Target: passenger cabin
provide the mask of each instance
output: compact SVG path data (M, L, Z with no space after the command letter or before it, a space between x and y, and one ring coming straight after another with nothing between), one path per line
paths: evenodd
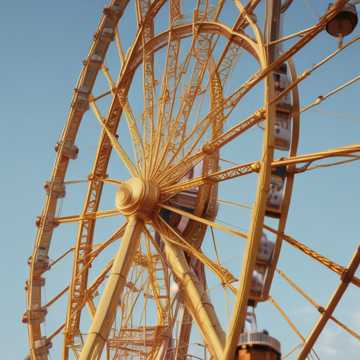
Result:
M290 93L286 93L276 104L275 114L274 133L274 144L276 149L285 151L289 150L291 141L291 130L292 126L291 122L292 118L292 106ZM289 86L290 82L288 75L287 64L282 64L277 70L273 71L274 88L275 92L274 96L276 97Z
M57 198L64 198L66 193L65 190L65 186L63 182L61 183L49 181L46 181L44 185L44 190L46 191L47 195L49 195L51 191L55 196Z
M265 233L263 233L260 240L260 245L257 256L257 262L268 264L272 261L271 260L274 248L274 242L268 239Z
M283 201L285 183L286 179L286 166L279 166L273 170L271 178L268 192L267 197L265 214L270 217L279 218L281 214L282 205Z
M30 266L34 263L34 273L39 274L41 274L46 271L50 268L50 261L48 256L46 250L40 247L38 250L35 258L32 256L28 258L28 265Z
M69 141L65 141L64 143L60 142L57 142L54 148L57 153L60 149L62 146L62 156L66 158L71 159L73 160L77 158L79 152L79 148L75 145Z
M31 321L32 322L36 322L40 323L44 322L46 314L47 314L47 309L45 308L41 308L39 304L31 309L26 311L23 315L22 320L23 323L27 323Z
M49 350L52 346L52 344L50 340L45 337L43 337L39 339L34 341L34 347L33 349L34 351L37 356L44 356L48 355L49 351Z
M262 297L265 281L268 269L270 267L274 249L274 242L268 239L265 233L263 233L260 240L260 243L256 259L255 269L252 275L252 279L251 284L248 305L253 307L257 301L259 301Z
M326 31L332 36L341 38L348 35L353 32L358 22L358 17L356 8L354 4L347 3L343 7L337 14L337 15L328 22L326 26ZM330 3L329 7L333 5Z
M250 297L254 299L256 299L260 297L261 296L264 284L264 278L266 269L264 266L256 265L252 275L252 278L250 292Z

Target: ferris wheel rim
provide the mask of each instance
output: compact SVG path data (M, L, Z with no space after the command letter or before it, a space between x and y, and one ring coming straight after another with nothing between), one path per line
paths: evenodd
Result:
M227 29L228 38L234 39L233 38L237 39L237 35L239 35L239 37L242 41L244 40L244 36L241 36L241 34L236 34L232 33L231 34L229 29ZM210 23L206 26L215 27L215 28L220 24L214 23ZM128 84L129 88L130 86L132 77L129 77ZM131 59L131 55L127 58L129 59L128 63L132 62ZM134 73L136 69L137 68L132 69L131 73L134 74ZM212 30L208 28L207 31L211 31ZM250 51L251 54L254 55L254 53ZM189 25L188 27L187 26L188 30L190 29ZM95 220L93 220L93 223L95 223ZM137 47L135 46L133 49L134 49ZM121 80L119 82L121 85ZM244 48L247 50L249 49ZM125 69L124 74L126 71ZM57 157L60 157L60 153L59 156ZM165 45L164 43L163 47ZM109 118L111 115L110 113L110 115ZM55 167L56 169L56 164ZM224 28L223 26L222 28ZM189 33L188 35L190 35ZM158 50L157 48L156 50ZM126 70L126 67L125 68Z
M286 220L291 198L291 194L293 186L293 181L294 175L292 172L287 178L285 192L285 198L287 198L284 204L284 212L281 216L280 221L278 228L278 239L275 243L279 243L277 259L279 257L282 237L282 234L284 230L286 225ZM292 135L291 148L289 152L290 156L295 155L297 150L297 145L299 133L299 110L298 100L296 100L297 105L295 105L296 109L293 115L294 122L293 123L294 129L293 127ZM161 45L158 44L156 48L151 49L154 43L159 42L161 38L165 38L168 33L164 32L153 39L152 43L148 43L142 48L146 49L149 48L149 53L154 53L159 50L166 45L165 43ZM130 61L131 57L130 55L128 58L128 64L132 63L131 66L129 65L130 72L130 76L128 82L125 86L129 86L125 92L129 90L131 86L133 76L137 68L141 63L141 59L139 59L139 63L134 66L134 62ZM203 31L212 33L212 31L218 30L221 26L218 27L216 22L206 22L208 23L203 22ZM94 182L98 181L99 191L99 198L101 198L103 183L100 176L98 179L94 178L89 181ZM160 0L154 3L154 12L159 10L161 6L165 4L166 0ZM181 26L176 27L172 28L175 34L177 32L182 33L186 27L189 28L190 26L189 24ZM243 40L238 41L240 43L244 41L243 37L239 36L233 32L230 34L231 29L226 29L229 38L237 38L237 36ZM292 74L293 82L296 77L296 73L291 63L291 59L288 59L289 67ZM28 300L32 298L31 292L33 291L32 287L33 274L30 277L30 288ZM59 151L57 158L54 168L53 174L57 173L56 172L56 167L61 158L61 155ZM291 90L293 98L298 98L297 87ZM36 257L37 253L37 246L38 240L36 240L33 256ZM267 177L271 173L270 166L264 166L267 170ZM46 221L48 212L48 209L42 214ZM96 219L89 219L93 223L90 225L95 227ZM268 293L269 289L271 285L271 281L269 281L268 288L264 291ZM138 52L140 54L142 50L139 44ZM39 231L41 232L45 224L42 224ZM271 165L271 160L268 160L267 165ZM272 99L269 96L268 101L270 103ZM66 121L66 128L70 124ZM31 331L29 328L29 335L31 338ZM264 205L265 200L262 198L262 202ZM245 49L253 55L255 55L247 49ZM276 259L274 266L274 271L277 260ZM132 50L135 52L136 45ZM105 133L103 131L104 138L106 138ZM120 100L116 97L116 102ZM102 142L100 137L99 144ZM33 269L31 269L31 274L33 273ZM29 327L30 327L35 324L30 324ZM267 149L271 148L271 146L268 146ZM249 38L251 42L254 40ZM135 59L137 55L133 55ZM107 165L104 171L106 172ZM52 196L51 191L49 196ZM259 177L262 175L259 175L258 180L259 182ZM125 79L123 83L126 83ZM119 117L119 119L121 115L121 111ZM110 153L113 151L110 149ZM121 110L123 108L121 105ZM260 172L262 169L260 167ZM64 175L65 178L66 171ZM91 186L89 186L90 191ZM57 197L54 195L55 199ZM41 236L39 235L37 239ZM37 331L35 328L35 332ZM140 45L140 39L139 42Z

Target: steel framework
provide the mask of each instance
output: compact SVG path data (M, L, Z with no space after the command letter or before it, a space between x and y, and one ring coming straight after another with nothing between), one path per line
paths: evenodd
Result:
M235 359L241 333L245 331L250 308L267 301L272 303L301 340L296 359L307 359L329 318L359 341L359 335L332 315L349 284L359 287L360 281L355 275L360 259L359 248L347 268L343 267L285 233L295 176L314 169L359 160L360 145L356 144L298 155L300 115L356 82L359 76L301 108L298 85L338 54L358 41L360 36L356 36L301 74L297 74L292 58L317 37L344 8L346 0L336 0L315 24L292 35L282 36L281 22L293 1L250 0L244 5L238 0L230 2L237 18L228 21L230 1L134 0L112 0L105 9L76 87L66 125L56 148L57 155L51 178L45 185L47 195L43 211L37 220L38 229L33 253L28 262L30 269L27 285L27 309L22 320L27 324L31 359L47 360L51 351L60 359L185 359L191 356L192 336L197 330L203 340L205 353L216 359ZM284 241L341 276L340 284L326 307L321 307L282 271L276 268ZM275 274L279 274L292 288L318 309L320 318L308 336L304 336L270 293ZM221 222L218 215L223 185L252 178L254 192L251 217L244 230ZM70 162L77 158L80 149L75 145L83 118L94 117L101 128L97 149L87 180L67 179ZM244 242L243 252L236 250L242 258L240 273L236 274L221 260L214 230ZM47 273L51 273L72 255L71 275L64 287L49 300L43 301ZM69 188L77 184L85 184L86 190L81 211L74 215L59 215L59 207ZM233 302L227 327L207 285L215 277L219 286L233 295ZM76 224L77 228L72 245L51 261L48 255L57 229ZM259 139L259 149L253 151L253 160L239 161L236 142L249 134ZM63 320L50 335L45 336L43 326L53 308L62 302ZM248 116L240 116L239 108L260 85L263 94ZM115 220L112 234L97 243L96 223ZM238 74L242 63L248 68L256 67L247 79L227 90L227 84L234 84L233 73ZM262 258L265 232L274 238L268 259ZM109 190L115 199L116 209L101 210ZM220 170L220 163L233 145L232 166ZM133 40L124 27L132 15ZM255 273L262 277L261 289L256 289ZM107 88L98 95L94 94L105 81ZM209 252L209 238L216 255L215 259ZM112 158L121 160L115 171ZM280 196L281 202L271 202L273 197ZM277 135L279 127L287 136ZM292 45L282 45L292 39ZM99 260L107 253L107 260Z

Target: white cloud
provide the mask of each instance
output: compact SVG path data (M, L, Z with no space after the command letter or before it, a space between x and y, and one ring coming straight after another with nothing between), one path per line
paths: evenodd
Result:
M355 360L359 360L360 348L360 342L355 339L350 335L344 332L338 328L333 324L329 324L327 328L324 330L315 346L316 351L320 359L333 360L337 359Z

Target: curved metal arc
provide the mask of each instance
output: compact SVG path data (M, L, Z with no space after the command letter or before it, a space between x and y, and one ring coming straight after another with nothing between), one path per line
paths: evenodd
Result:
M61 144L53 169L51 178L60 181L64 178L69 161L68 159L64 158L62 150L64 144L67 139L72 144L76 136L83 113L79 114L75 106L72 106L65 126L61 136ZM42 228L40 228L37 235L36 244L34 251L34 257L36 252L36 248L41 246L41 248L48 250L52 235L52 231L46 231ZM41 338L41 329L39 323L34 324L30 321L28 326L29 334L29 341L33 350L34 341ZM37 305L41 305L41 288L39 287L35 290L32 289L32 284L30 287L27 301L30 307ZM44 208L44 214L50 215L55 215L57 199L56 196L50 196L47 199ZM77 86L80 87L85 76L88 72L89 63L85 63ZM123 1L119 7L119 13L115 14L116 21L121 15L123 10L126 6L128 1ZM93 54L97 44L101 41L96 37L88 53L89 59L92 53ZM104 16L103 16L98 27L98 31L102 31L108 19ZM30 284L31 284L34 278L33 270L30 271ZM104 41L105 52L109 44L109 42ZM76 101L77 96L76 92L72 100ZM111 4L117 3L116 1L112 1Z
M205 73L207 67L211 58L216 43L208 49L210 51L208 60L204 63L197 61L194 67L189 84L189 87L184 95L181 105L175 120L172 133L168 141L174 145L175 145L175 151L173 151L171 158L164 167L169 167L172 163L179 155L182 149L183 150L186 143L184 141L186 134L187 124L190 114L195 102L196 98L200 93L201 86ZM204 89L205 93L210 85L210 81ZM209 41L211 41L212 37L213 36L209 37Z
M132 63L137 47L140 46L141 34L140 30L136 36L134 48L131 48L118 80L115 91L117 96L114 96L106 122L107 126L110 126L113 131L117 128L122 111L121 98L126 97L130 85L130 81L133 75L132 71L127 71ZM112 148L108 143L108 138L105 132L102 132L96 156L94 161L92 173L99 177L104 177ZM103 182L90 181L88 190L84 204L85 211L91 206L93 210L97 211L102 190ZM80 225L76 242L78 251L83 243L87 245L92 243L92 236L95 223L93 219L88 221L82 221ZM64 349L63 351L65 360L68 358L68 344L73 341L73 334L78 326L77 324L68 324L65 329ZM72 302L73 292L72 287L70 291L67 315L67 320L73 318ZM83 278L76 280L82 284L79 288L85 288L87 283L88 269L82 275ZM78 253L74 260L74 272L72 281L75 285L75 280L78 275L77 268L77 261ZM78 314L76 323L78 323L80 317ZM70 336L68 334L70 329ZM159 3L160 1L155 2Z
M267 188L270 180L271 172L271 162L273 161L274 141L272 133L274 124L275 107L269 103L274 91L273 79L269 70L269 62L273 61L270 51L265 52L265 44L262 36L258 29L253 25L253 29L257 35L258 46L261 51L260 61L262 69L260 73L265 77L265 87L264 94L265 102L264 106L266 114L264 138L257 187L256 197L253 209L252 219L248 233L248 240L245 247L240 275L239 284L236 294L236 298L226 338L226 342L223 355L223 360L228 360L233 359L240 334L243 330L244 326L251 282L262 231L265 213L265 206L267 194ZM240 10L244 10L243 6L236 0ZM261 79L260 74L257 81Z
M292 124L293 122L291 145L290 144L289 156L292 157L296 155L298 146L300 129L300 99L297 85L291 89L293 106L292 113ZM291 198L293 186L294 186L295 174L291 172L287 174L287 175L284 193L284 198L281 211L281 216L278 225L278 230L279 234L283 233L285 229ZM272 281L274 276L274 272L281 252L282 240L281 236L276 235L276 238L271 265L268 270L264 285L263 298L266 299L269 294ZM296 82L297 76L294 63L292 59L288 59L288 63L292 82Z
M77 109L72 107L65 127L61 136L62 142L68 140L72 143L76 137L81 119L76 113ZM28 306L41 305L41 287L33 288L32 284L34 277L34 269L30 270L30 284L27 299ZM63 179L67 170L68 160L64 161L64 157L60 148L52 173L52 179ZM52 230L48 230L44 231L44 227L40 227L36 239L36 244L34 250L34 258L38 247L48 249L52 234ZM29 322L28 330L29 332L29 342L33 348L34 341L41 338L41 332L40 323L35 323ZM118 0L112 0L110 7L116 7L118 11L113 14L112 20L115 25L123 13L129 1L125 0L119 4ZM44 214L55 214L57 199L55 196L49 196L44 207ZM154 0L150 12L153 17L165 2L165 0ZM93 195L95 189L99 198L102 187L100 183L97 187L91 185L88 192L89 196ZM96 37L89 51L89 58L99 42L102 41L102 37ZM84 67L78 82L79 86L87 73L88 67L88 62ZM98 27L99 31L104 28L107 17L103 16ZM91 234L93 227L93 222L85 225ZM98 203L95 195L95 199L90 199L97 210ZM65 345L64 355L64 359L68 359L68 352ZM104 151L99 148L99 153L103 154ZM85 209L89 208L87 199ZM105 44L107 51L108 42Z
M331 59L341 51L353 44L360 39L360 36L353 39L331 54L322 61L311 68L311 70L305 71L301 76L297 76L293 63L291 59L288 60L290 69L292 76L293 82L283 91L277 96L270 101L270 104L274 104L278 101L289 92L291 91L293 96L294 107L293 112L294 125L293 134L294 138L291 145L293 150L289 151L291 156L296 153L295 148L297 145L295 146L298 140L298 135L295 134L299 131L299 113L298 109L299 105L299 97L297 87L298 83L299 83L308 77L312 72L316 70L322 65ZM201 157L200 153L196 153L191 157L187 160L197 161L197 157ZM175 169L183 166L180 164L176 164L171 170ZM291 176L289 175L287 184L289 185Z
M174 138L176 143L176 138L180 136L177 133L177 129L179 127L177 124L182 122L186 124L188 118L190 114L191 108L194 102L194 97L197 95L196 92L190 91L190 94L184 100L176 118L175 124L172 128L176 131L176 133L171 134L168 144ZM208 55L207 59L202 65L196 57L196 66L194 68L192 76L192 80L195 78L195 88L198 89L200 85L206 69L211 62L211 55L214 50L216 46L217 39L213 45L212 40L214 36L213 32L210 36L206 37L210 45L208 51ZM196 21L196 15L194 21L194 29L195 37L193 34L192 43L189 50L191 50L195 47L199 37L201 33L203 35L199 30L199 25ZM213 20L217 20L223 6L223 1L219 1L217 5L216 12ZM181 144L175 152L172 157L173 158L167 163L170 164L185 144ZM180 125L181 138L185 137L184 129ZM202 3L198 2L198 7L196 11L198 12L201 4ZM215 75L210 75L211 78L216 77L215 73L211 71ZM157 167L161 166L161 163L163 159L161 159ZM162 158L164 157L167 151L164 150ZM214 85L210 80L207 88L210 84ZM191 55L192 50L187 56ZM195 69L197 69L198 74L197 75ZM198 41L205 41L203 39ZM207 8L208 3L206 3Z
M177 67L178 69L178 58L180 47L180 39L173 36L171 29L168 38L168 43L166 53L166 59L165 70L163 76L161 88L161 95L159 101L159 111L157 129L155 136L155 146L151 178L155 175L159 166L157 158L161 158L160 153L160 146L162 142L163 132L168 131L166 128L169 123L169 121L172 117L176 95L180 81L179 80L183 73L178 74ZM170 23L172 24L176 16L181 16L177 14L181 13L178 4L171 0L170 7ZM168 98L173 98L170 102Z
M253 44L254 48L258 55L258 58L260 63L263 68L267 65L265 48L264 45L265 44L262 33L260 29L255 22L248 13L246 8L244 7L240 1L241 0L235 0L235 3L241 13L244 14L244 17L250 26L255 35L256 43Z
M146 53L144 45L154 37L154 21L153 17L146 16L151 6L151 0L137 0L136 3L138 25L142 24L144 28L142 35L143 52L142 53L143 75L143 120L142 118L143 126L143 146L145 150L144 173L144 178L149 178L150 168L154 151L153 147L155 134L154 133L154 99L155 91L154 87L155 83L154 74L154 53Z

